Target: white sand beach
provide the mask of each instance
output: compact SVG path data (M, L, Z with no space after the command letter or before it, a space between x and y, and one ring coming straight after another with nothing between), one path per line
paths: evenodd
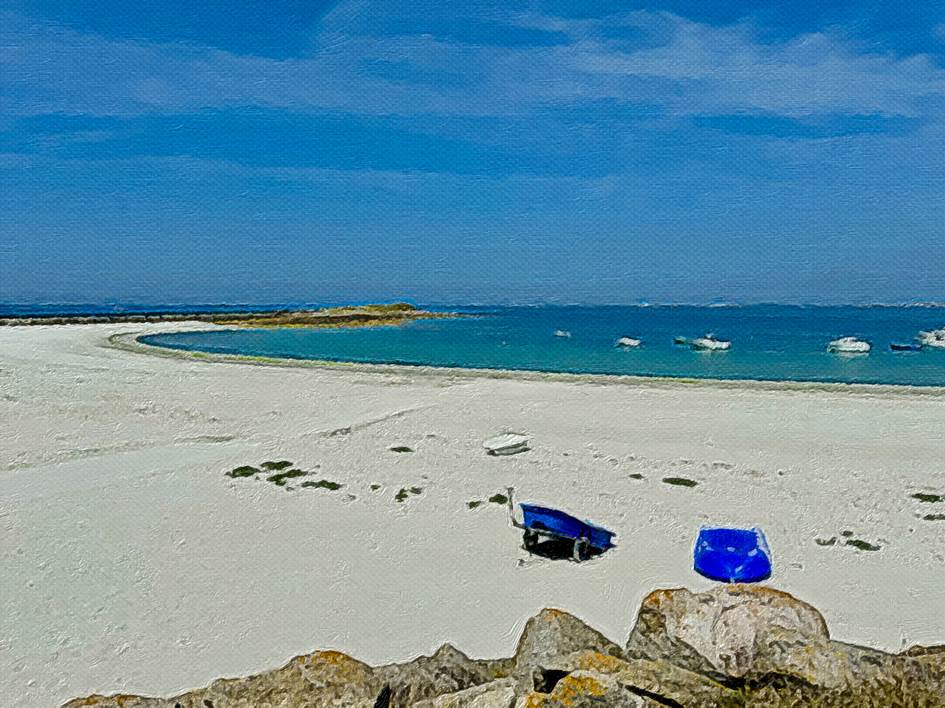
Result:
M162 357L106 346L109 334L172 330L175 324L0 327L0 704L46 707L91 692L167 694L206 684L216 677L257 672L318 648L335 648L372 663L409 659L449 641L473 657L509 655L526 619L544 606L561 606L623 643L642 597L657 587L710 587L691 568L692 543L701 524L758 524L768 535L776 569L770 583L821 609L836 639L897 651L915 643L945 643L945 522L921 518L945 510L945 503L924 503L909 496L917 492L945 493L945 395L862 388L787 389L571 379L497 378L362 367L292 368ZM617 531L617 548L584 564L530 557L500 504L466 507L514 485L517 498L558 506ZM281 488L262 480L225 477L233 467L284 459L343 488ZM481 440L506 429L528 433L533 449L511 457L487 457ZM844 530L880 549L866 552L844 544ZM699 481L691 488L664 484L668 475ZM398 503L398 489L421 488Z

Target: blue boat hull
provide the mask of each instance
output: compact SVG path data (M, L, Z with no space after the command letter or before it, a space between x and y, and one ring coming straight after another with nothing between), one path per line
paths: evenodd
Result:
M770 577L772 570L770 552L764 535L760 529L704 528L699 532L694 551L694 569L703 576L713 580L731 583L748 583L761 581Z
M614 547L613 541L614 533L606 529L578 519L560 510L528 504L520 504L523 513L525 529L572 540L586 539L591 547L604 551Z

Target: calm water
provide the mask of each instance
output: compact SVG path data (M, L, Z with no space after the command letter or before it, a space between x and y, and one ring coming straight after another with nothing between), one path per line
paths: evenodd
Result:
M739 307L520 307L465 310L475 315L466 318L415 322L403 327L328 330L304 329L215 331L156 335L142 338L150 344L187 350L288 358L480 368L494 368L562 372L737 379L878 383L945 386L945 351L889 352L890 341L910 342L919 330L945 327L945 309L911 307L801 307L768 305ZM675 336L697 337L709 331L734 343L731 352L702 353L672 344ZM873 344L872 354L841 357L824 351L829 340L848 335L863 337ZM615 349L614 340L623 335L643 338L643 347L633 350ZM556 328L572 332L570 340L553 337Z

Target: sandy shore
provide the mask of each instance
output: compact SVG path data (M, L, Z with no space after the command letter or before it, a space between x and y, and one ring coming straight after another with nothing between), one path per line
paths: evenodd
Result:
M46 706L93 691L165 694L204 684L217 676L254 673L316 648L338 648L372 663L407 659L449 641L476 657L509 654L526 618L543 606L563 606L623 642L642 596L659 586L710 587L690 570L693 537L701 523L759 524L768 535L777 567L772 582L822 610L836 638L889 650L945 640L945 521L923 520L945 506L911 499L913 492L945 492L945 397L884 390L860 391L602 383L592 380L492 378L357 368L284 368L161 357L105 346L113 333L172 330L176 324L0 328L0 693L4 704ZM466 507L512 485L520 498L564 507L618 531L618 548L583 565L529 558L499 504ZM343 488L286 490L264 481L226 478L227 469L283 458ZM534 439L531 452L508 458L488 458L479 447L484 438L503 429L525 430ZM881 549L870 552L843 545L845 530ZM699 481L691 489L661 483L667 475ZM423 489L399 503L394 494L409 486ZM814 542L837 537L832 547ZM415 452L391 452L399 444Z

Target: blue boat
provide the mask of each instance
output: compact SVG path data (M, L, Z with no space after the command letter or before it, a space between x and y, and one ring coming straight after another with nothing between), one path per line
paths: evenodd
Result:
M694 569L703 576L713 580L731 583L748 583L761 581L770 577L772 571L770 550L763 532L757 528L746 529L730 528L702 528L699 533L694 550Z
M519 505L524 520L520 523L515 519L512 498L514 489L509 488L508 493L508 504L510 518L513 526L524 529L523 539L526 550L533 551L543 537L573 542L573 559L577 561L587 560L593 552L601 553L614 547L614 532L586 521L581 520L561 510L532 504L523 503Z
M916 352L921 351L922 348L920 344L914 343L898 343L894 342L889 345L891 351L899 351Z

